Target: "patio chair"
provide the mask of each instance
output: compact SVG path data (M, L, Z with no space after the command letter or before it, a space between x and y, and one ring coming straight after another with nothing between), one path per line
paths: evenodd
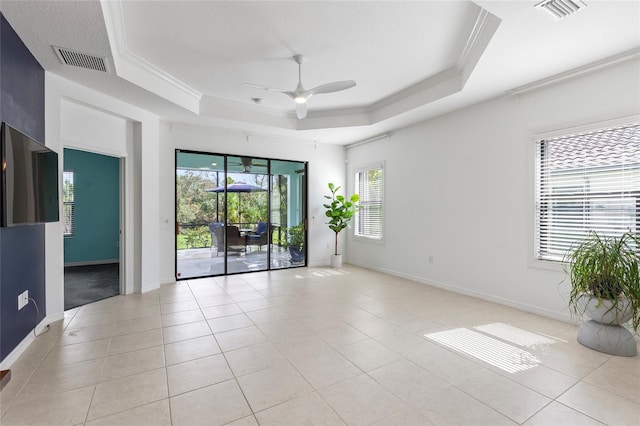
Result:
M240 253L246 251L247 240L247 236L242 236L237 226L226 226L226 248L228 253ZM214 233L217 244L217 257L220 253L225 251L225 226L215 227Z
M208 226L211 238L211 244L210 248L213 249L214 245L219 246L217 242L217 238L215 234L215 229L217 228L224 227L224 224L219 222L213 222L208 225Z
M262 246L268 244L269 241L268 236L268 226L267 222L259 222L256 229L256 233L248 234L247 237L247 245L252 246L258 246L258 250L261 251Z

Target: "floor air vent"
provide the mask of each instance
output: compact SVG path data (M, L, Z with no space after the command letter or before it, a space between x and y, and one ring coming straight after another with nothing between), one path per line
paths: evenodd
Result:
M85 53L71 50L54 46L54 49L61 62L67 65L103 72L108 72L107 62L104 57L102 57Z
M536 8L542 8L550 14L557 20L562 19L578 11L586 6L582 1L578 0L545 0L535 5Z

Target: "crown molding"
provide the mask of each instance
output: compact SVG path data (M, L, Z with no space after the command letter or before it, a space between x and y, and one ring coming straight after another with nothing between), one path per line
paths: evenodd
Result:
M202 98L202 93L196 90L164 71L130 50L127 43L126 31L124 23L124 14L121 0L100 0L102 10L114 62L115 74L119 77L160 96L196 114L200 114L200 102Z
M200 111L199 115L204 117L220 119L220 118L238 122L248 122L253 124L274 127L282 129L296 130L298 120L295 115L272 108L254 105L250 105L237 101L207 96L203 96L200 105Z
M310 130L331 127L346 127L369 126L409 112L425 105L459 92L463 89L466 82L492 38L500 24L501 20L484 9L480 8L479 12L465 44L454 66L367 106L356 108L333 110L327 110L310 113L306 119L299 122L298 129Z
M464 46L453 66L424 79L409 87L368 105L352 108L311 111L305 120L298 120L292 112L283 112L273 109L204 95L156 66L130 50L127 41L122 0L100 0L114 61L116 75L168 100L200 116L212 118L222 118L240 122L247 122L291 130L315 130L342 127L370 126L406 113L461 91L499 25L501 20L478 5L478 14Z
M371 123L376 123L410 111L417 108L461 91L483 53L500 24L501 20L483 8L479 7L478 15L465 44L454 66L374 103L368 107Z
M462 74L462 80L464 85L490 42L502 20L492 14L485 9L481 8L476 20L456 64L456 68L460 70Z
M636 59L640 59L640 48L636 48L607 58L564 72L524 85L508 91L505 94L506 96L513 97L554 84L605 68L621 63Z

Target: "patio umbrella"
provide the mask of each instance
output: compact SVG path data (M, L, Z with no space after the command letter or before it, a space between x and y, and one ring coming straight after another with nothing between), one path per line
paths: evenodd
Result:
M267 191L266 189L259 187L255 185L239 182L237 183L233 183L226 185L226 192L229 193L240 193L259 192L263 192ZM208 190L207 188L206 192L223 193L225 192L225 186L223 185ZM240 207L241 205L239 197L239 205L238 220L239 226L241 223L241 212Z

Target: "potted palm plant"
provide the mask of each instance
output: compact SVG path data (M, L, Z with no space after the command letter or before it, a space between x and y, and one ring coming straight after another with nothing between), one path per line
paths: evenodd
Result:
M359 194L353 194L349 199L337 193L341 186L336 186L332 183L327 184L332 195L325 195L326 199L331 200L329 204L322 205L326 208L325 216L329 219L328 226L335 234L334 253L331 258L331 267L342 267L342 255L338 253L338 236L341 231L347 227L349 221L353 218L359 207L357 203L359 200Z
M640 324L640 273L638 261L637 247L640 242L636 236L628 232L618 237L602 236L592 230L586 239L573 247L564 258L565 270L570 280L571 288L569 296L569 305L572 313L579 317L586 315L591 319L582 324L578 333L578 342L593 349L614 355L635 356L637 352L637 346L632 334L622 324L629 322L636 333Z

